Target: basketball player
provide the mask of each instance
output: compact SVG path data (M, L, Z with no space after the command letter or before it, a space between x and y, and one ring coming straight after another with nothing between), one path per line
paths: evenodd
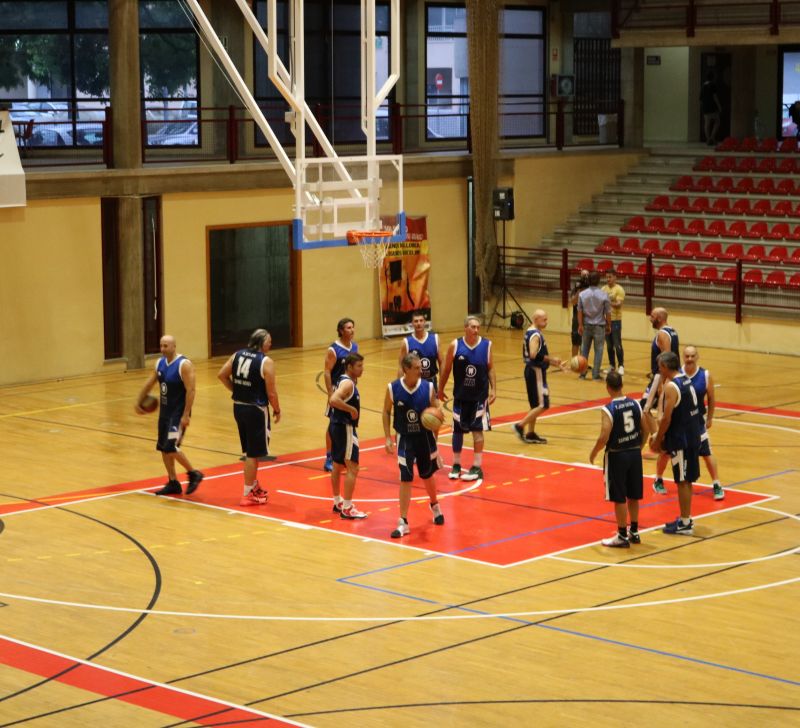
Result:
M354 321L349 318L342 318L337 324L337 330L338 338L328 348L324 363L324 378L328 403L340 377L344 374L345 364L345 358L351 353L358 352L358 345L353 341L354 333ZM332 472L332 465L330 431L326 428L326 457L323 469L328 472ZM326 416L330 417L330 407L329 404L326 408Z
M535 433L535 424L539 415L550 407L549 391L546 378L546 372L550 365L562 366L562 360L554 356L550 356L543 332L547 326L548 318L544 310L538 309L533 313L532 325L526 330L523 341L522 354L524 365L524 374L530 410L522 419L511 427L522 442L538 444L546 444L547 440Z
M437 333L425 331L426 315L422 310L417 310L412 313L412 321L413 333L403 339L400 352L398 377L402 377L404 372L403 363L405 356L410 353L417 353L421 363L421 375L424 380L432 383L434 391L438 390L437 383L437 376L442 364L442 358L439 346L439 338Z
M700 422L700 441L699 454L703 459L712 478L714 500L724 500L724 491L719 480L717 461L711 450L710 439L707 431L712 426L715 407L714 381L709 371L698 365L699 354L694 346L686 346L683 355L684 364L682 373L691 381L697 395L699 408ZM666 467L667 457L662 455L658 460L654 487L659 486L666 492L663 483L663 473Z
M470 481L482 479L482 455L484 444L483 430L490 430L489 406L496 400L496 376L493 366L490 340L480 336L480 320L475 316L466 316L463 337L453 340L448 348L439 383L438 399L443 402L447 401L445 388L452 370L454 379L453 390L453 414L454 424L452 440L453 460L449 478ZM462 473L461 462L464 434L470 432L473 437L474 456L473 463L468 472Z
M365 519L367 514L358 510L352 503L352 499L359 468L359 446L356 428L360 414L360 399L356 384L363 372L363 356L355 352L350 352L344 359L344 371L330 397L329 402L331 407L329 430L331 445L332 468L331 479L334 502L333 512L338 513L342 519ZM340 488L340 478L344 470L343 499Z
M421 414L427 407L440 407L432 383L423 377L420 357L414 352L404 355L401 363L403 375L389 384L386 392L382 417L386 452L390 454L396 450L389 427L392 421L396 434L396 449L400 474L399 507L400 516L397 527L391 534L391 538L399 538L409 533L408 515L415 464L430 499L430 507L435 525L444 525L444 518L439 503L433 475L438 468L438 456L435 435L421 425Z
M191 360L177 353L175 338L169 334L160 338L160 351L162 355L157 362L153 371L139 394L134 410L139 414L144 414L141 404L157 381L160 391L160 404L158 424L158 438L156 448L161 454L168 478L168 482L154 494L159 495L174 495L182 493L182 487L177 478L175 461L187 470L188 478L187 494L193 493L204 478L203 473L193 468L186 455L179 449L183 436L191 421L191 411L195 397L195 372Z
M606 378L606 388L612 400L601 408L601 431L589 457L591 465L601 449L605 448L604 463L605 499L614 502L614 506L618 529L615 535L601 541L604 546L629 549L631 543L640 544L638 516L639 512L639 502L643 496L642 448L646 439L646 420L642 416L641 404L637 401L622 394L622 377L617 370L611 369ZM630 528L626 525L630 516Z
M681 374L679 358L673 351L658 354L657 362L663 383L661 396L663 409L657 432L650 438L650 447L655 452L665 452L669 454L673 468L673 479L677 483L680 515L675 521L668 522L662 530L667 534L693 535L693 521L691 517L692 483L696 481L699 475L700 416L697 395L689 379Z
M238 351L229 358L218 374L218 378L227 389L232 392L234 418L237 424L242 450L245 454L244 471L244 487L240 506L254 506L266 504L268 497L267 491L261 488L257 480L258 460L267 456L270 436L270 414L268 404L271 405L275 423L279 423L281 414L276 386L274 362L267 354L271 347L271 335L264 329L256 329L251 335L247 348Z

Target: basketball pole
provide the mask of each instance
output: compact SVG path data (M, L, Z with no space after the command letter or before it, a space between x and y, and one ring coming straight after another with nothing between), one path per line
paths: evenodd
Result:
M508 297L516 304L517 308L523 315L528 322L532 323L531 319L527 314L522 306L507 286L506 269L506 219L502 220L501 273L501 290L499 295L496 299L493 311L490 317L487 327L487 331L490 329L495 316L499 316L503 320L509 319L512 314L510 310L507 313L506 302ZM498 308L501 304L502 300L502 313L498 313Z

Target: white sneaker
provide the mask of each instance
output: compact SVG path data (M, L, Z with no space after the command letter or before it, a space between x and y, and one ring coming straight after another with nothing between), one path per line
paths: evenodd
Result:
M618 374L622 376L625 372L624 373L624 368L625 367L621 366L617 369Z
M403 518L399 518L397 528L390 533L391 538L399 538L410 533L410 529L409 525L405 522Z
M603 546L615 548L630 548L630 543L628 539L621 537L618 533L613 536L609 538L600 540Z

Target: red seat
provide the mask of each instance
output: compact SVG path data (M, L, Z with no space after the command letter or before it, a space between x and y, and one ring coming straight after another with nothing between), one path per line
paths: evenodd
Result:
M731 214L730 198L725 197L715 199L711 211L716 214Z
M769 273L765 279L764 284L769 287L782 287L786 286L786 276L784 271L780 270L776 270Z
M655 198L645 206L645 210L650 211L662 211L671 209L670 197L666 195L660 195Z
M696 241L689 241L684 246L680 254L680 257L693 258L697 258L704 257L701 248L700 242Z
M736 268L728 268L723 271L722 275L720 280L725 281L731 282L736 281L737 277L737 272Z
M604 273L614 267L613 261L609 260L602 260L598 262L597 269L600 273Z
M715 167L715 161L714 157L706 156L701 159L694 165L694 169L698 171L712 171Z
M671 239L666 241L663 246L662 250L662 254L666 255L675 256L680 256L681 252L681 248L680 244L678 240Z
M709 225L707 232L709 235L718 236L724 236L727 234L726 223L724 220L713 220Z
M736 171L739 173L748 174L752 172L756 169L756 159L752 157L747 157L740 160L736 166Z
M775 171L780 174L790 175L794 174L798 171L797 168L796 160L790 157L780 160L776 166Z
M745 272L743 276L743 282L747 285L753 286L757 285L761 285L763 282L763 272L759 269L753 269Z
M640 243L638 238L629 238L624 241L620 252L629 254L638 255L641 253Z
M577 261L572 269L578 271L583 270L592 271L594 268L594 264L593 259L589 258L585 258Z
M785 153L795 152L797 149L797 145L796 138L787 138L782 141L779 147L778 151Z
M796 247L798 248L795 248L791 256L790 261L791 263L796 264L800 264L800 247Z
M666 279L675 278L677 274L676 273L675 265L671 263L665 263L661 264L655 272L655 276L659 278L664 278Z
M677 196L672 202L671 211L680 212L685 212L689 210L690 204L688 197L684 196Z
M776 194L787 195L793 195L795 192L795 187L793 179L782 179L778 184L775 190Z
M690 211L694 213L701 214L708 212L710 209L710 202L709 198L705 197L701 197L695 199L691 204Z
M788 286L798 288L800 288L800 272L799 272L792 275L788 282Z
M701 218L695 218L690 221L687 226L686 229L687 234L694 235L698 235L703 236L708 234L705 227L705 221Z
M681 235L686 234L685 222L683 218L673 218L667 225L665 232L671 234Z
M693 188L694 182L692 176L684 175L676 180L670 187L671 190L676 191L685 191L689 190Z
M640 263L632 273L631 275L637 277L645 277L647 272L647 261Z
M794 229L791 234L787 239L796 240L800 240L800 225L794 227Z
M712 177L708 176L700 176L696 181L692 189L693 191L700 192L705 192L712 191L714 187L714 182Z
M737 157L720 157L712 164L712 169L722 172L726 172L735 171L737 164Z
M643 231L654 233L659 233L664 232L666 225L664 218L660 217L653 217L647 223L643 229Z
M719 277L719 273L716 266L709 266L702 269L700 273L700 279L712 283L718 281Z
M768 195L776 194L774 180L771 178L763 178L758 184L755 189L755 192L759 194Z
M745 237L747 232L747 223L740 220L738 220L730 224L728 228L727 235L730 237Z
M784 222L774 224L770 230L766 234L761 236L762 237L773 240L791 239L791 233L789 224Z
M787 200L781 200L774 203L772 207L772 214L775 216L793 216L794 212L791 201ZM798 216L800 216L800 205L798 205Z
M743 257L745 260L759 261L766 258L766 251L764 246L760 244L750 246Z
M756 222L751 225L746 234L746 237L752 239L759 239L768 237L769 229L766 222Z
M758 140L754 137L746 137L741 140L739 147L739 150L745 152L751 152L756 150L758 146Z
M775 172L776 166L776 160L771 157L767 157L760 160L757 166L758 173L766 174L770 174Z
M600 245L596 247L595 251L601 253L612 253L620 251L620 243L619 238L615 236L611 236L606 238Z
M714 188L717 192L722 193L728 193L733 191L734 185L733 179L730 177L723 177L719 179Z
M740 142L737 138L729 136L724 139L716 148L717 151L738 151Z
M762 140L760 144L758 144L756 151L763 153L772 153L777 151L778 144L777 139L773 137Z
M627 277L632 275L633 271L633 263L630 261L622 261L617 265L616 269L618 276L623 277Z
M727 246L721 256L726 259L734 259L743 257L744 253L744 250L742 245L738 243L734 243Z
M798 202L796 206L790 210L787 214L791 217L800 217L800 202ZM784 199L781 203L786 202L791 206L793 202Z
M781 263L786 261L788 258L788 249L784 246L774 246L767 255L762 257L762 260L770 262L777 262Z
M736 199L731 209L732 214L741 215L746 215L751 214L751 208L749 199L746 198Z
M753 179L749 177L746 177L739 180L736 184L733 190L738 194L748 194L753 192L754 187L754 183Z
M639 232L644 229L645 221L643 216L634 216L624 224L621 228L621 232Z
M752 210L752 214L757 215L770 215L772 211L771 205L771 201L762 199L763 200L757 200L753 206Z
M723 258L722 244L718 242L713 242L706 245L703 251L703 256L706 258Z
M697 278L697 273L695 265L685 265L680 268L677 274L678 278L685 280L693 280Z
M644 241L642 245L642 252L646 254L650 253L657 254L660 252L660 244L659 240L651 238Z

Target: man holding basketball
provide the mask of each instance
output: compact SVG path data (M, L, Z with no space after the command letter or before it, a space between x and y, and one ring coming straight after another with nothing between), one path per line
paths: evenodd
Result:
M349 318L342 318L337 324L337 330L338 338L331 344L326 352L323 371L327 397L329 401L340 378L344 373L346 357L350 354L358 351L358 345L353 341L354 333L354 321ZM326 458L323 466L325 471L331 472L333 468L332 464L330 431L326 428ZM330 416L331 411L329 403L326 409L326 417Z
M471 481L482 479L482 455L484 444L483 431L491 429L489 413L489 406L496 400L496 375L494 371L490 341L480 336L480 321L475 315L466 316L463 337L453 340L448 348L441 376L437 398L443 402L448 401L444 390L452 370L454 378L453 393L453 416L454 424L452 440L453 460L449 478ZM462 473L461 462L464 434L469 432L473 435L474 456L473 463L468 472Z
M524 418L511 426L519 439L527 443L546 444L547 440L535 433L535 424L538 416L550 406L549 390L547 386L546 372L550 365L562 366L562 360L554 356L550 356L543 332L547 326L548 318L545 310L537 309L533 314L532 325L525 331L522 350L522 356L525 368L524 373L529 404L531 408Z
M423 426L422 417L424 411L430 407L440 408L432 383L423 378L420 358L415 352L404 355L401 363L403 375L389 384L386 392L382 416L386 452L391 454L395 449L390 430L391 422L396 433L396 448L400 475L399 508L400 515L397 527L391 534L391 538L399 538L409 533L408 515L415 464L430 500L430 507L434 524L443 526L444 518L439 503L433 475L439 467L436 441L434 433Z
M154 370L140 392L134 410L139 414L143 414L147 411L141 407L152 388L158 381L160 392L160 408L159 412L157 450L161 452L168 478L168 482L154 494L159 495L176 495L182 493L182 487L177 478L175 461L186 469L188 476L187 494L193 493L197 488L204 477L203 473L194 469L187 457L179 448L185 431L191 421L191 411L195 397L195 373L191 360L177 353L175 338L170 335L163 335L160 341L161 358L157 362Z
M424 380L432 383L434 390L437 390L437 376L442 364L442 358L439 346L439 338L437 333L426 331L426 314L421 310L412 311L411 321L413 329L413 333L403 339L399 359L399 367L398 376L403 377L403 363L405 356L410 353L418 353L421 365L421 375Z

